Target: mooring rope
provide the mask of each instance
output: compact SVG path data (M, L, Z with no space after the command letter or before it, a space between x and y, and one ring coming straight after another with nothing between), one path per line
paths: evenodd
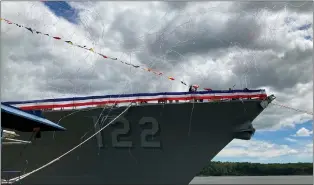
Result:
M54 163L59 160L63 157L75 150L75 149L79 147L89 140L95 136L104 129L110 125L118 118L123 114L131 107L132 103L130 103L126 109L111 121L106 125L103 127L98 131L88 138L65 153L49 162L46 164L30 172L18 177L13 178L7 181L8 183L12 183L17 182L36 172Z
M311 112L299 109L295 108L285 105L277 103L272 102L272 104L285 108L293 110L297 112L304 113L309 115L313 115L313 112Z

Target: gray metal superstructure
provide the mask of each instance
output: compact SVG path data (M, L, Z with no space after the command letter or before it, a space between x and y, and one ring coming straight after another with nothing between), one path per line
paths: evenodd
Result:
M266 108L271 99L265 100L238 100L215 102L158 104L145 104L130 107L120 118L86 143L55 163L37 172L22 180L23 183L40 184L188 184L203 167L211 160L230 142L234 139L250 139L255 131L251 122ZM117 115L124 111L125 106L111 109L96 108L79 111L73 110L47 111L43 113L44 117L65 127L68 131L42 133L40 138L32 141L32 145L24 146L3 146L2 159L2 170L18 170L28 172L41 166L61 155L93 134L103 126L107 124ZM29 140L31 134L19 133L21 139ZM103 110L102 119L106 122L95 124Z

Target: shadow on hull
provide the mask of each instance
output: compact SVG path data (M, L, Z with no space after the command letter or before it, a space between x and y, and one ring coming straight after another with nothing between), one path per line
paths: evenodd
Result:
M162 104L135 106L130 108L127 112L111 125L86 143L55 163L23 179L22 183L43 184L189 184L198 172L230 142L235 138L249 139L255 131L251 123L264 109L260 104L262 100L249 100L244 102L240 101L213 103L202 103ZM61 118L60 125L67 128L67 132L56 132L42 133L42 138L34 140L30 146L4 146L2 154L2 170L17 170L29 172L45 164L66 152L97 131L102 126L108 124L111 119L125 110L125 106L112 110L106 108L99 120L107 120L100 124L95 124L103 109L99 108L72 113L74 110L64 111L45 112L44 117L57 123ZM19 133L23 139L29 139L30 135L23 133Z

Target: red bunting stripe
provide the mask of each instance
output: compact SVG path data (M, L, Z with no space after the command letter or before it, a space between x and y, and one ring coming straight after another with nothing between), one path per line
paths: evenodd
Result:
M258 99L262 100L266 98L267 96L266 94L244 95L235 95L229 94L231 95L222 95L220 96L210 95L194 96L192 95L184 97L179 97L157 98L138 98L130 100L126 99L121 99L97 101L78 102L74 102L63 104L58 104L57 102L53 104L49 103L40 105L26 105L18 106L20 109L25 110L29 110L48 109L61 108L74 107L87 106L91 106L109 104L113 104L128 103L132 102L134 103L158 101L170 101L168 100L177 101L175 100L181 101L196 100L203 99L213 101L236 99Z

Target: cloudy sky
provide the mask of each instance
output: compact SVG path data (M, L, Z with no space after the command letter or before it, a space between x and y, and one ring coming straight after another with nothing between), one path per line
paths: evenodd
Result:
M312 2L283 2L277 3L263 2L168 2L120 2L1 2L1 17L22 25L90 47L99 52L135 64L145 65L181 79L190 84L194 83L214 89L226 89L233 86L237 88L265 88L269 94L275 94L277 103L308 111L313 113L313 74L312 53L313 45ZM1 96L2 100L19 100L88 95L118 94L128 92L187 91L186 87L178 83L160 78L151 73L136 69L112 60L106 60L90 52L42 35L33 34L27 30L1 22ZM258 130L251 141L234 140L214 160L264 162L286 162L313 161L313 120L311 115L294 111L276 105L272 105L253 122Z

